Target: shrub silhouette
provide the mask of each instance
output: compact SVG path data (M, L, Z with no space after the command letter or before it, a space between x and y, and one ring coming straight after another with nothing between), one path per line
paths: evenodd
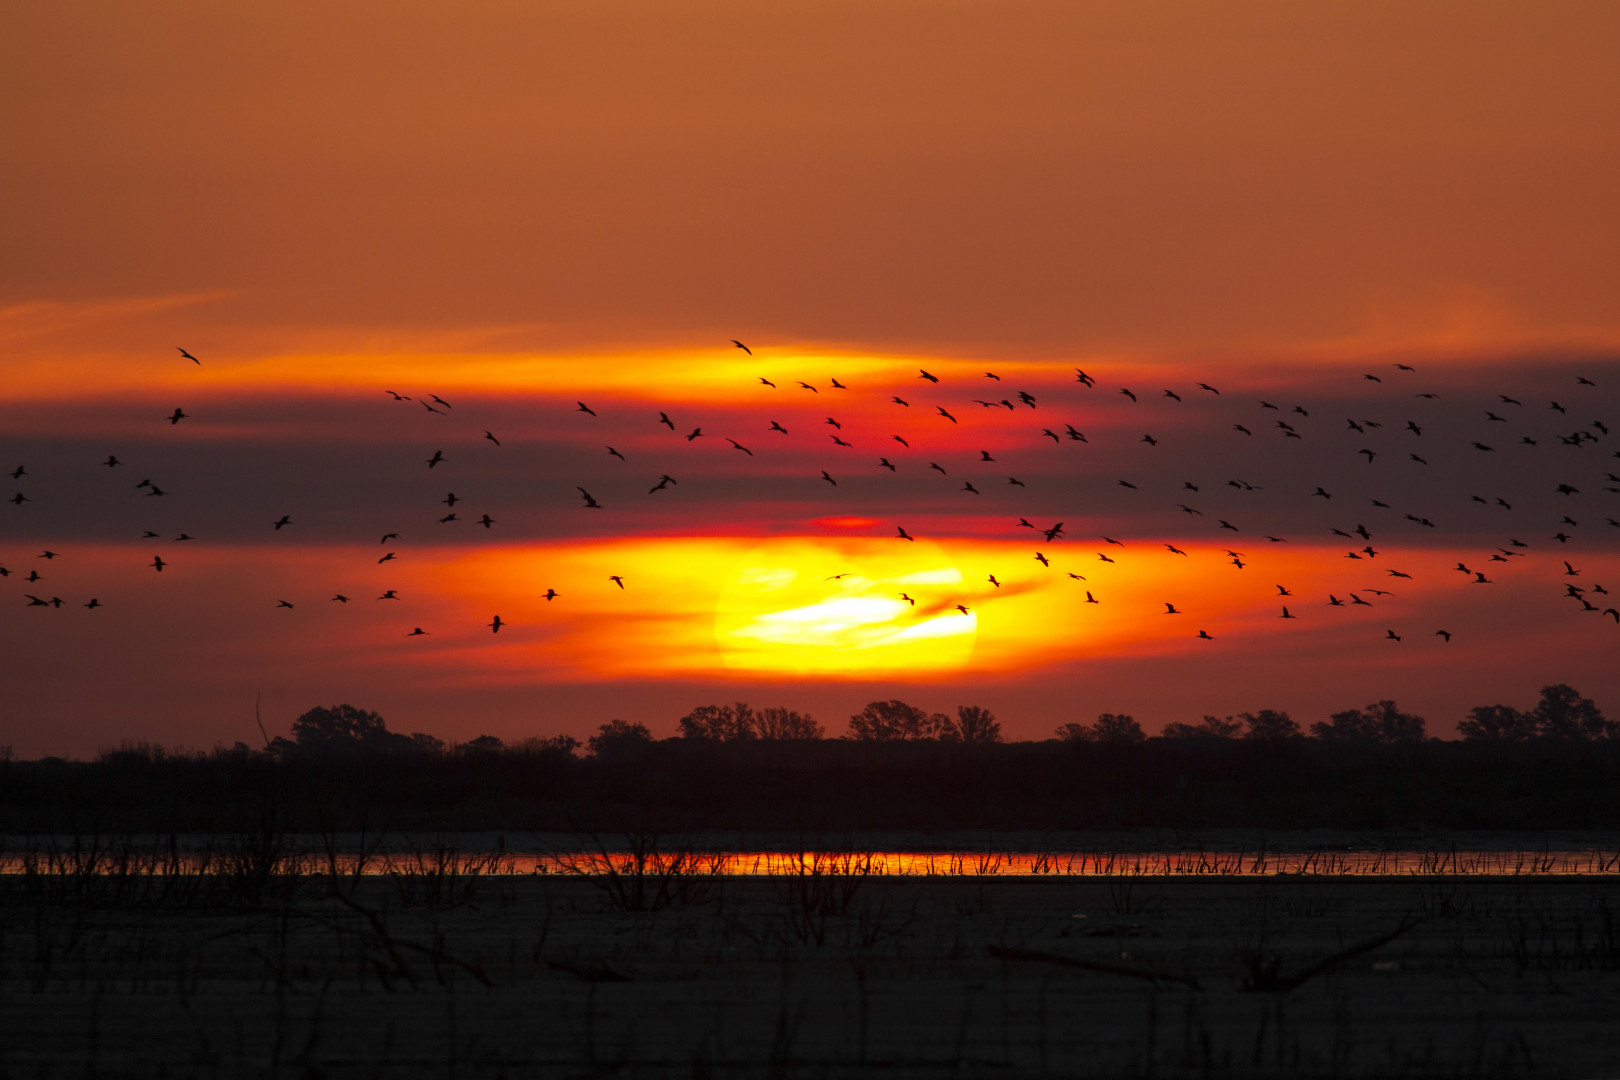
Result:
M918 708L898 700L870 702L862 711L850 717L848 738L863 741L912 741L938 739L948 730L949 718L942 713L929 714Z
M1354 709L1332 714L1330 721L1313 723L1311 731L1314 737L1327 742L1394 743L1421 742L1425 736L1425 720L1415 715L1402 713L1392 700L1382 700L1363 709Z

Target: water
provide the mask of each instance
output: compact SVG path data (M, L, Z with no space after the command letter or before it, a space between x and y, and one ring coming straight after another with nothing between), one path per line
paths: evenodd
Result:
M999 851L989 850L694 850L665 848L523 851L469 851L446 845L369 852L224 843L208 848L144 845L125 841L105 846L51 842L0 854L0 875L148 875L265 872L292 874L484 876L561 876L631 874L730 876L843 875L898 877L1239 877L1302 876L1345 877L1416 876L1510 877L1566 875L1620 877L1620 849L1585 848L1562 850L1411 848L1256 849Z

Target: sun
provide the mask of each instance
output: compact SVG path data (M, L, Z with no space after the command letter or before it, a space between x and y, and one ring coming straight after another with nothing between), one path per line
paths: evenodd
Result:
M978 621L974 612L961 612L963 576L940 547L925 540L910 543L871 539L794 537L770 539L755 546L737 564L718 598L715 625L717 645L725 667L736 672L857 678L954 672L965 666L973 653Z

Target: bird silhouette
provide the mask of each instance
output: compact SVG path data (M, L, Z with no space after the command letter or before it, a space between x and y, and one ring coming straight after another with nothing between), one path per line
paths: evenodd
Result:
M735 339L731 339L732 344L737 348L742 350L747 354L751 356L753 355L750 349L743 343Z
M498 633L503 626L507 625L497 613L489 625L493 633Z
M442 463L445 459L442 450L436 450L432 457L428 459L426 463L429 469L435 468L437 464Z
M608 580L612 581L622 590L625 588L622 576L618 575L610 575Z
M167 419L173 425L177 425L182 419L189 418L189 414L184 413L182 409L177 407Z
M176 347L182 357L191 361L196 365L201 366L200 360L191 354L184 348L180 347Z
M583 402L581 401L576 402L577 407L576 411L588 414L594 417L598 414Z
M585 508L602 508L602 506L587 490L582 487L577 487L577 489L583 497Z
M897 538L903 539L909 541L914 541L915 538L908 534L906 530L902 527L897 526Z

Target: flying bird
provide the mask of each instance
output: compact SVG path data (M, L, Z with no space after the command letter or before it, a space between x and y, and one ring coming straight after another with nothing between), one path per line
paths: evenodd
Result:
M181 347L176 347L183 358L187 359L200 366L200 360L191 354L185 349Z
M445 460L442 450L436 450L434 454L426 463L429 469L434 467Z
M585 508L602 508L601 504L583 487L576 487L583 497Z
M752 354L751 350L743 343L735 339L731 339L733 345L742 350L747 354L751 356Z
M594 417L598 415L589 407L581 401L576 402L577 407L576 411L586 413Z
M177 407L171 415L167 418L171 425L177 425L183 419L188 418L189 414L185 414L182 409Z
M502 626L507 625L498 614L493 616L493 620L489 625L493 633L498 633Z

